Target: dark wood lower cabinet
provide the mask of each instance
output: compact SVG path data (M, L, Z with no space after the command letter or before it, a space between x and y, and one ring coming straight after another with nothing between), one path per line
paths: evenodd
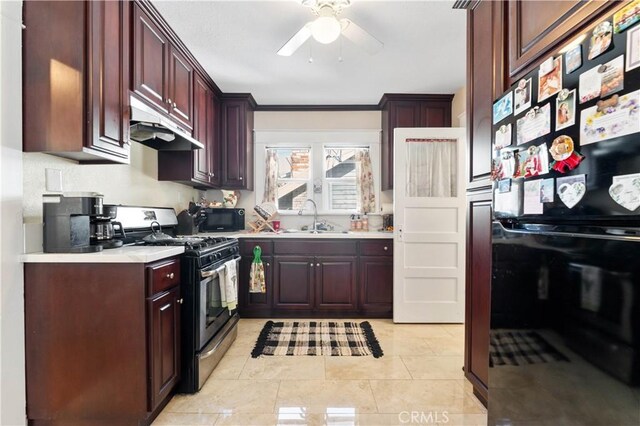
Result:
M261 318L278 317L392 317L393 269L392 245L390 239L367 239L360 240L348 239L324 240L312 239L259 239L241 238L240 243L241 256L239 286L239 311L241 316ZM263 254L262 259L265 268L266 294L249 293L250 272L254 246L260 246ZM305 256L293 255L303 252Z
M299 310L301 309L308 310L312 310L314 306L313 291L313 277L314 257L279 256L274 259L275 268L274 293L273 307L276 309Z
M175 258L152 264L25 263L25 331L27 406L28 423L38 425L148 425L168 401L179 378L180 338L180 306L179 281L159 280L162 271L179 269L179 259Z
M474 386L474 391L482 400L487 401L488 390L489 345L491 287L491 260L492 252L491 247L492 225L492 194L490 190L467 194L467 254L465 332L465 374Z

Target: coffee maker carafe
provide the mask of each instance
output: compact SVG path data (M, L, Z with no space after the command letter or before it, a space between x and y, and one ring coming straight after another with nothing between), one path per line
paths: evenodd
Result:
M97 245L102 246L103 249L108 249L120 247L123 245L123 240L126 236L125 232L120 222L114 221L117 215L117 205L103 205L103 210L102 215L92 216L90 222L90 243L93 245ZM118 232L120 235L121 239L116 238Z
M104 248L100 245L91 245L91 217L103 216L103 195L95 193L81 193L79 194L44 194L43 199L43 219L44 223L43 242L43 251L50 253L79 253L98 252Z

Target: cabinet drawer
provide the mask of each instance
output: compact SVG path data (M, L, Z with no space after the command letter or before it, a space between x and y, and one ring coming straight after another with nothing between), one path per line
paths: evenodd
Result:
M262 239L263 240L248 239L240 239L240 251L241 255L246 256L253 256L253 251L255 246L260 246L262 251L262 255L269 255L273 253L273 244L272 240Z
M328 239L323 241L303 239L274 241L274 253L278 254L293 255L323 256L324 255L357 255L357 246L356 241L348 240L342 240Z
M383 240L360 241L360 254L364 256L374 256L393 255L393 239L387 239Z
M172 260L159 263L148 266L146 271L147 277L147 292L149 296L159 293L180 284L180 259L172 259Z

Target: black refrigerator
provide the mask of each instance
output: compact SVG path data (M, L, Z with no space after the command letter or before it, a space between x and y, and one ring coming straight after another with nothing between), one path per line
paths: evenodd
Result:
M514 114L505 114L504 95L496 100L494 124L494 214L492 248L491 320L488 414L489 425L640 425L640 174L640 144L640 114L635 106L640 88L640 67L634 68L637 53L627 51L627 44L640 30L633 17L626 21L614 20L612 15L605 24L587 30L585 39L567 53L556 52L553 58L561 58L562 87L574 92L573 124L566 125L566 118L559 115L560 104L571 97L565 90L539 101L539 84L548 85L535 70L511 88L511 109L527 103L526 82L531 77L531 106ZM549 132L537 138L531 138L535 131L522 135L523 117L533 118L547 108L550 112ZM567 153L555 152L556 158L538 158L534 154L553 148L555 140L562 142L565 137L571 138L573 152L566 162ZM598 70L602 96L595 95L593 69ZM557 63L552 60L544 71L557 72ZM619 73L620 55L623 61L622 82ZM577 48L581 53L581 61L576 60ZM616 128L616 120L625 120ZM510 125L510 137L504 129ZM609 114L610 121L600 119Z

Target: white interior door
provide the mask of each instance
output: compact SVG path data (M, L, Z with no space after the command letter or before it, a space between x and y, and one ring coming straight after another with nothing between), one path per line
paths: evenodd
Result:
M464 318L465 219L464 173L465 167L465 130L461 128L396 128L394 134L394 322L423 323L461 323Z

